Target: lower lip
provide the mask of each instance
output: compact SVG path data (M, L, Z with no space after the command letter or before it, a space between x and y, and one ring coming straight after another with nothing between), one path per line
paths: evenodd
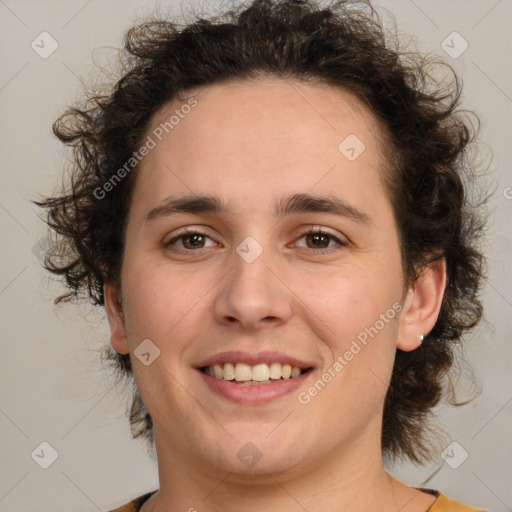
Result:
M236 403L255 405L268 403L290 394L297 390L310 376L314 372L310 370L296 378L278 380L270 384L252 385L244 385L236 384L232 381L212 377L206 374L202 370L197 370L208 387L213 392Z

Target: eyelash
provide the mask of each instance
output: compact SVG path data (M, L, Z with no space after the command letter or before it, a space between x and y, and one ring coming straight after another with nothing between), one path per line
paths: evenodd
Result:
M193 252L201 249L179 249L177 250L170 247L177 241L190 235L200 235L212 239L207 233L197 229L189 229L180 233L164 244L165 247L176 253ZM343 247L348 246L347 242L341 240L332 233L321 228L311 228L311 227L301 232L301 233L297 239L298 240L308 235L318 234L326 236L333 240ZM326 254L332 252L328 249L332 249L334 247L320 249L306 248L311 250L318 254Z

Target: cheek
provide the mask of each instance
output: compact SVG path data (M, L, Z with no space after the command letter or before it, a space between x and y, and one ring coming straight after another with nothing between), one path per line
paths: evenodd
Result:
M212 289L217 279L213 272L184 270L165 263L150 261L127 261L124 268L123 295L126 322L131 343L136 344L146 338L153 340L159 346L166 349L179 350L180 340L189 338L191 325L200 325L206 319L208 304L208 291Z
M169 307L172 301L169 295L173 288L166 285L167 279L157 279L158 273L153 265L147 264L132 257L126 259L123 265L122 281L123 301L126 323L130 336L135 344L141 339L148 338L156 341L160 338L161 322L164 318L164 313L167 309L167 315L168 322L172 322L172 318L169 314L173 311Z
M346 344L357 337L365 328L372 326L379 320L381 314L385 314L392 306L398 295L395 287L377 267L373 272L368 265L361 264L360 266L352 265L339 268L327 274L313 276L308 280L297 278L297 295L303 299L306 306L305 311L310 310L310 316L324 333L332 348L343 350Z
M328 410L329 423L321 427L328 430L327 436L339 436L339 429L353 423L361 430L380 417L380 408L384 402L396 352L395 341L398 321L396 291L388 281L375 282L377 274L373 274L354 271L325 280L325 287L303 290L301 295L308 298L307 305L314 314L310 314L310 325L316 325L316 335L324 341L322 345L325 364L322 373L310 388L305 389L301 399L310 400L310 407L311 417L325 418Z

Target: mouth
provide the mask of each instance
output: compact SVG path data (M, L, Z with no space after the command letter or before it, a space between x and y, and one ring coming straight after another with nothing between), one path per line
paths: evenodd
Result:
M208 366L203 366L199 368L200 371L209 376L219 380L230 381L235 384L244 386L267 385L291 379L296 379L311 371L312 367L303 368L289 364L282 364L278 362L264 363L259 363L254 365L238 362L228 362L224 363L218 363Z
M283 399L293 399L294 393L312 379L315 372L315 367L312 363L301 360L282 352L268 350L255 353L238 350L233 350L216 354L197 363L194 367L204 386L206 394L212 393L212 399L216 397L245 406L257 406L267 404Z
M281 400L292 400L299 388L306 385L315 376L315 366L286 354L274 351L264 351L257 353L251 353L244 351L229 351L214 355L198 363L195 367L197 374L205 387L203 388L207 394L212 393L211 398L217 397L230 402L245 406L260 406Z

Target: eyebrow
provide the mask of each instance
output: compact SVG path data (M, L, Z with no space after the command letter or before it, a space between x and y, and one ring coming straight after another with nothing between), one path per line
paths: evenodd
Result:
M301 193L288 196L282 198L274 204L272 209L275 215L280 218L294 214L303 214L312 212L319 213L325 213L345 217L357 222L371 226L373 222L368 214L354 207L338 197L326 195L316 195ZM148 222L161 217L182 213L189 213L198 215L202 213L221 215L230 213L228 206L219 197L212 195L189 195L176 198L169 198L148 212L143 221Z

